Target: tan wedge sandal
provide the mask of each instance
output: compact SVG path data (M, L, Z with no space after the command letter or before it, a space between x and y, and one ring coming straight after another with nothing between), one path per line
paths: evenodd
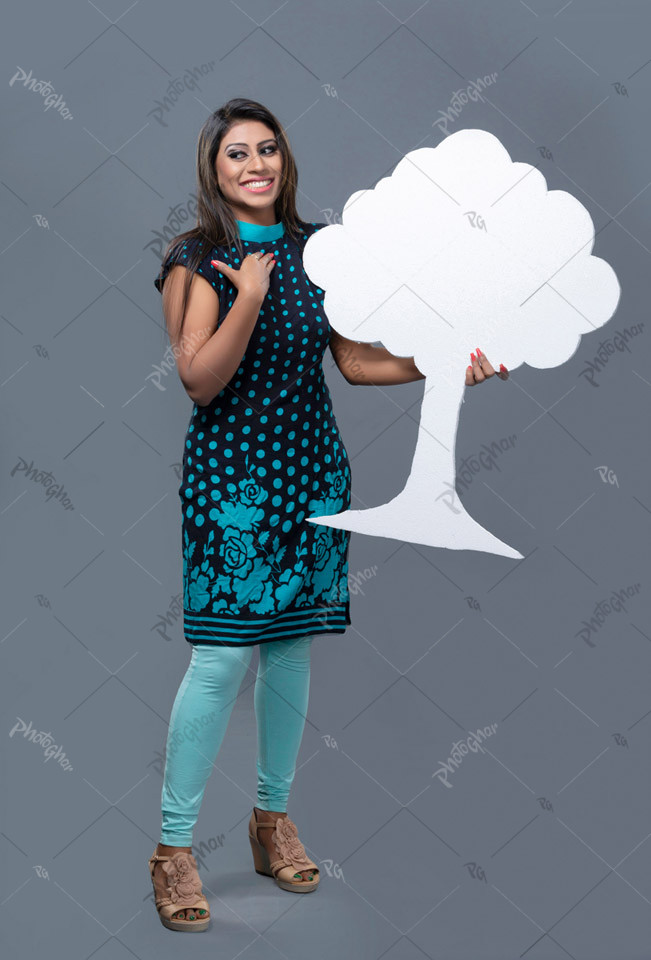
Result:
M307 857L304 846L299 839L296 826L288 816L279 817L274 821L257 821L254 809L249 822L249 837L256 872L262 875L273 877L277 885L284 890L300 893L312 892L317 888L319 881L319 869L315 863ZM271 827L273 831L272 838L278 854L277 858L270 861L268 851L258 838L258 830ZM311 881L301 878L295 879L294 874L307 870L314 872L314 877Z
M154 854L149 860L150 873L154 892L155 903L162 925L174 931L199 932L208 929L210 917L198 919L198 910L209 910L209 905L202 893L202 886L194 856L186 851L178 851L171 856ZM167 878L168 897L158 897L154 880L155 865L157 861L167 861L162 868ZM182 909L195 912L196 920L172 918L172 914Z

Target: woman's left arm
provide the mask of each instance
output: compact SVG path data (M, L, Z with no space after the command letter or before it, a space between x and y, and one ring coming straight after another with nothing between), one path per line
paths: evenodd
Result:
M332 329L329 345L336 364L347 381L352 384L365 385L383 385L404 383L424 378L411 357L396 357L383 347L375 346L369 343L362 343L345 338Z
M362 343L343 337L332 328L329 345L336 364L347 381L352 384L361 385L388 385L404 383L426 378L424 374L416 367L413 357L396 357L385 348L366 343ZM466 385L474 385L494 375L496 372L484 354L477 350L478 356L471 354L472 364L466 368ZM508 370L501 364L498 376L502 379L508 379Z

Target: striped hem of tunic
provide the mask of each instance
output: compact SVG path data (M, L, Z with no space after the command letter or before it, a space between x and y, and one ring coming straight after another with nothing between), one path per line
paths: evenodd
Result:
M318 606L279 613L272 618L247 618L211 616L200 616L184 609L184 636L190 644L205 644L243 646L322 633L343 633L351 623L350 608L350 599L344 603Z

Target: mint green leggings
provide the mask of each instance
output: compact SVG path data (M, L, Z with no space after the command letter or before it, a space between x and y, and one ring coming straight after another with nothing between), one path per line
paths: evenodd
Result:
M239 689L250 662L254 645L232 646L197 644L193 646L190 663L179 687L172 709L167 740L165 769L161 799L162 815L160 843L175 846L191 846L194 828L208 779L222 742ZM260 656L254 690L254 704L257 727L257 806L262 810L285 811L304 728L309 695L311 636L259 643Z

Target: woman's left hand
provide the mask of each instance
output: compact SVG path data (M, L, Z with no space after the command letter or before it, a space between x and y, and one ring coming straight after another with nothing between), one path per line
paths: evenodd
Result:
M509 376L507 368L501 363L499 372L495 370L486 356L481 352L479 348L476 348L476 354L471 352L472 365L467 367L466 372L465 385L471 386L481 382L496 374L503 380L507 380Z

